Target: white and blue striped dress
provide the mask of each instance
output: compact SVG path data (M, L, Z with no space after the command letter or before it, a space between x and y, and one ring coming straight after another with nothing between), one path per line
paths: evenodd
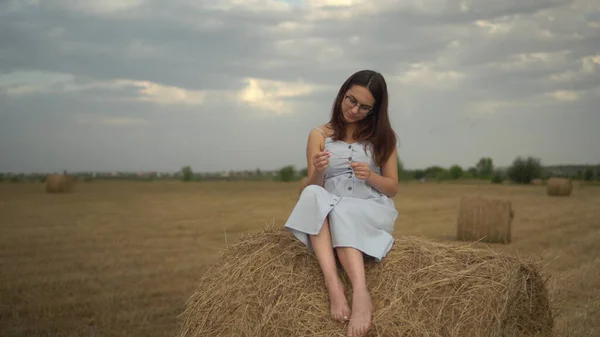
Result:
M381 174L381 170L373 161L371 152L367 146L366 152L363 141L350 144L342 141L335 141L325 136L325 149L330 152L329 165L325 173L324 186L309 185L302 192L284 227L288 229L314 253L308 235L315 235L319 233L326 217L329 216L329 221L333 247L353 247L380 262L392 247L394 240L392 235L395 221L398 215L395 205L392 199L376 190L363 180L356 178L350 166L350 162L367 162L375 173Z

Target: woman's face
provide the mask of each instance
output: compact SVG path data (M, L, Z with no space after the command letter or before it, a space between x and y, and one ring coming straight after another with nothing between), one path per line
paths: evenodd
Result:
M375 103L375 99L367 88L362 86L354 85L347 91L342 100L341 107L342 114L345 120L349 123L355 123L365 118L371 111Z

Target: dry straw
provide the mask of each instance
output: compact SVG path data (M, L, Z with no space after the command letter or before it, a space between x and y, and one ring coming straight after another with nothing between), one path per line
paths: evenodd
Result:
M572 180L565 178L550 178L547 183L547 196L571 196L573 188Z
M457 240L468 241L480 241L492 243L500 243L507 244L511 242L511 230L514 213L511 207L511 202L506 200L500 200L478 197L465 196L461 198L459 205L457 220Z
M375 308L372 326L368 336L425 336L438 337L551 336L553 317L547 294L545 279L539 274L537 265L518 258L478 249L441 244L410 237L398 238L392 250L380 264L366 260L366 273ZM280 228L266 228L256 233L246 234L235 244L227 249L224 254L202 278L195 293L190 297L180 317L182 325L178 337L223 336L269 337L312 336L345 336L346 325L331 320L328 296L317 260L308 250L285 230ZM345 274L341 274L346 289L350 290Z
M54 174L46 177L45 182L45 188L47 193L67 193L73 191L75 184L75 179L73 176L61 174Z

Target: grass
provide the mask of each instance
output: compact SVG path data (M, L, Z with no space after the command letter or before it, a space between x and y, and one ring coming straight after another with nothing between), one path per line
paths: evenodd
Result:
M272 182L220 182L200 183L162 182L95 182L78 184L73 194L51 195L44 193L42 184L0 184L0 336L173 336L178 330L177 317L188 297L196 290L197 281L227 244L236 241L241 234L258 229L271 222L283 225L297 199L297 185ZM511 199L514 206L513 243L506 245L490 245L494 250L544 259L546 272L551 275L549 287L556 304L561 306L556 318L556 332L562 336L600 336L600 206L600 188L585 186L577 187L570 198L552 198L545 196L545 186L524 186L481 184L433 184L402 183L399 194L394 198L400 214L396 224L396 235L414 235L441 241L454 240L458 201L461 195L477 195Z

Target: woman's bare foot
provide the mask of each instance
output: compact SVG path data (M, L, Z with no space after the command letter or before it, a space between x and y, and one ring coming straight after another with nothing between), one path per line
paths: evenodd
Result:
M347 333L347 337L363 337L368 331L370 329L373 306L371 297L367 289L364 289L358 289L354 290L353 294L352 315L348 326Z
M337 321L341 323L348 321L351 312L344 292L344 288L343 284L340 279L327 286L328 288L330 300L330 309L332 318Z

